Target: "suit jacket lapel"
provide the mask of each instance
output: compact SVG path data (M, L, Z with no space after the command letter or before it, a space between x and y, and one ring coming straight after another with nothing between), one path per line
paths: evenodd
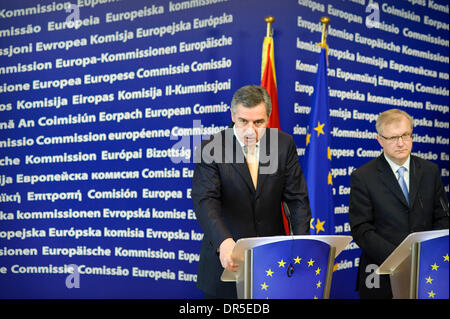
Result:
M271 156L278 156L278 148L276 154L269 154L271 150L270 145L270 138L277 134L270 134L273 129L267 128L263 137L262 137L260 142L259 157L258 179L256 193L256 198L260 195L262 188L265 182L268 175L267 173L261 174L261 170L262 166L268 166L274 163L270 163ZM269 159L268 164L261 161L267 161Z
M252 179L247 165L245 161L244 163L233 163L232 166L237 170L239 174L243 179L247 185L249 189L253 192L255 191Z
M258 176L256 192L256 196L260 196L259 195L261 192L262 186L266 180L267 174L260 174L260 166L258 169Z
M391 191L405 206L409 207L404 195L396 178L394 173L384 157L384 154L381 154L378 159L377 167L380 173L381 180L386 187L391 190Z
M244 180L250 191L254 192L255 191L251 177L245 158L243 151L233 132L232 126L231 128L226 129L224 134L223 153L224 163L230 163L232 167L236 170L243 180Z
M419 189L420 184L423 173L422 166L421 168L420 162L416 161L414 157L412 156L411 155L410 170L410 185L409 196L411 205L411 207L414 202Z

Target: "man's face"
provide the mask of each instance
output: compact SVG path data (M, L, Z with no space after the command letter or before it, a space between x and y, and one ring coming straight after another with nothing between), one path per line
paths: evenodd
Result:
M238 103L235 114L231 111L232 120L235 124L236 131L239 138L246 146L250 146L254 145L261 139L265 132L268 122L268 117L266 113L266 109L263 102L250 108L245 107Z
M402 116L397 120L386 124L381 125L381 136L377 134L377 139L379 143L382 147L386 156L398 165L402 165L407 159L411 152L412 148L412 139L404 138L399 138L389 141L387 138L402 136L412 134L412 130L409 122L406 117Z

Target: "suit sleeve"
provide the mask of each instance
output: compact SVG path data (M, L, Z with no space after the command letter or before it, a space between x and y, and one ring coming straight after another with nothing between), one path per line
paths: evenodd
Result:
M287 155L286 168L284 173L286 182L284 187L283 196L283 200L288 206L291 213L292 228L295 235L308 235L310 230L310 225L311 213L306 182L302 170L298 161L297 148L291 136Z
M446 193L444 189L439 171L439 169L436 165L436 170L434 175L435 177L435 186L436 194L434 199L433 222L433 230L446 229L450 228L449 227L448 204Z
M192 190L191 196L192 196L194 210L198 221L205 234L205 238L209 238L214 249L218 249L223 240L232 237L231 233L226 226L222 217L221 204L221 183L219 171L216 162L215 164L209 156L205 161L201 153L201 147L196 148L196 160L197 164L194 171Z
M351 233L354 240L361 249L367 254L370 259L374 261L379 265L392 253L395 248L396 247L378 234L374 223L373 206L367 186L359 175L355 172L351 175L350 184L351 189L349 199L349 218L351 229Z

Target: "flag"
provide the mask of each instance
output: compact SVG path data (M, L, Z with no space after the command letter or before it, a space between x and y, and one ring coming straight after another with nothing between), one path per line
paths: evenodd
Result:
M330 246L324 242L313 240L296 239L291 241L282 241L263 245L253 248L252 275L253 277L252 286L253 299L322 299L324 296Z
M281 129L279 117L278 102L276 80L274 57L274 53L273 38L270 36L265 36L263 44L262 56L261 73L261 86L266 89L271 99L272 109L269 119L267 127ZM280 202L282 212L283 222L285 233L289 235L289 229L288 222L285 216L283 208Z
M261 84L267 91L271 99L272 105L272 111L269 120L268 127L281 129L279 118L278 102L276 80L274 58L274 53L273 38L268 36L267 35L264 39L262 56L261 79Z
M417 287L418 285L418 299L449 299L449 236L445 236L421 242L420 247L419 273Z
M326 48L322 48L320 54L311 109L309 126L307 131L306 142L305 165L305 175L309 196L312 215L311 224L311 234L317 235L334 234L333 204L332 197L332 190L333 182L331 172L330 130L328 84L327 77L327 52Z

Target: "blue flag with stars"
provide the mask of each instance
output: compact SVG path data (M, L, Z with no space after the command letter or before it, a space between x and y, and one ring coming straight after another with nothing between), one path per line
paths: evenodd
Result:
M283 241L262 245L253 249L253 267L252 272L253 276L252 299L323 299L325 286L330 247L328 244L317 240L296 239L289 241Z
M311 234L318 235L327 235L334 234L334 228L332 190L333 183L332 179L331 170L330 129L328 84L327 77L327 62L326 49L322 47L319 60L311 109L309 126L306 139L306 150L304 167L312 215L311 224Z
M422 242L420 246L419 274L418 279L418 299L449 299L449 236L445 236Z

